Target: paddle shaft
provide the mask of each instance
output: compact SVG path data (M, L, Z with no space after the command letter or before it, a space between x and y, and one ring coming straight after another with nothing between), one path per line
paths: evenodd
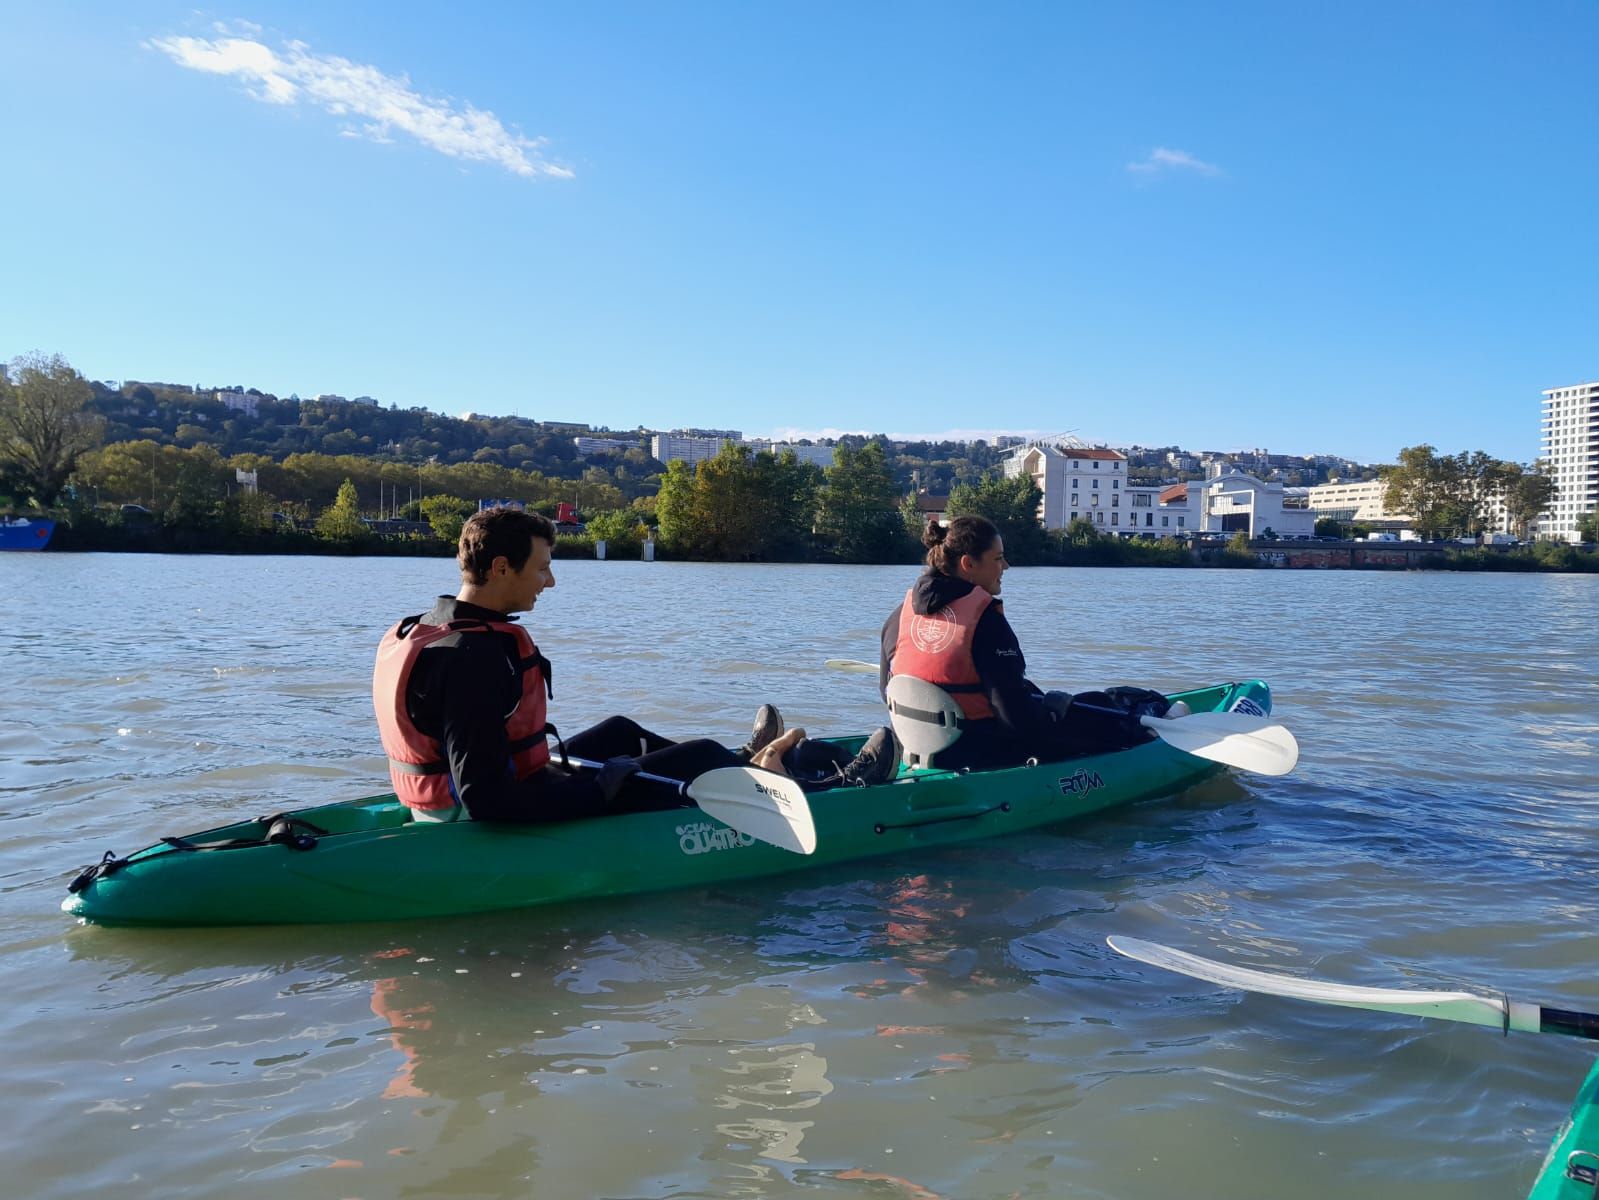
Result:
M1557 1008L1475 993L1391 989L1334 983L1306 977L1287 976L1221 962L1125 935L1112 935L1106 939L1113 950L1141 962L1232 989L1363 1010L1433 1018L1500 1029L1505 1035L1512 1031L1552 1033L1599 1041L1599 1014Z
M629 777L650 782L669 785L681 795L688 797L689 781L679 780L639 770ZM578 767L597 771L603 767L604 763L574 756L566 755L564 761Z
M1599 1014L1540 1006L1538 1010L1539 1018L1539 1032L1560 1034L1599 1041Z

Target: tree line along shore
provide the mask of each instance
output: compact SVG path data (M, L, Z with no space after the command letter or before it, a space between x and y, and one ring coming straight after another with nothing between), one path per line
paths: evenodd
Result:
M375 454L307 452L223 454L208 440L189 445L127 435L94 406L95 388L60 358L35 355L12 360L0 373L0 510L50 515L59 521L51 549L190 553L451 555L462 523L483 498L516 502L554 517L563 503L581 510L584 527L558 539L557 557L593 557L599 540L611 559L639 557L647 540L655 557L723 561L910 563L919 559L925 515L894 473L882 439L846 439L828 469L730 443L716 457L693 466L675 460L642 481L623 463L567 479L479 458L461 462L403 461ZM986 516L1002 530L1010 560L1018 565L1263 567L1287 559L1267 542L1116 538L1081 520L1062 531L1045 531L1038 523L1039 490L1026 475L1006 478L991 466L962 470L949 492L945 514ZM1476 516L1460 484L1475 466L1492 472L1495 461L1484 455L1436 456L1429 447L1414 447L1394 466L1394 485L1427 514L1431 533L1466 533ZM1408 565L1454 570L1599 570L1599 555L1566 545L1538 543L1528 547L1455 547L1408 560ZM1360 536L1363 528L1321 521L1316 533L1329 537ZM1384 565L1351 557L1319 565Z

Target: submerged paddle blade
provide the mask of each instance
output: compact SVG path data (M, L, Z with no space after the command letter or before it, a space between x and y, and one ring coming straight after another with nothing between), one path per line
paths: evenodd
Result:
M1141 939L1115 935L1106 938L1109 946L1120 954L1161 968L1234 989L1360 1009L1442 1019L1503 1029L1539 1031L1539 1006L1463 992L1398 990L1337 984L1314 979L1284 976L1222 963Z
M706 813L733 829L792 852L809 855L815 851L817 838L807 797L797 782L787 777L750 767L727 767L710 771L697 777L687 785L687 793Z
M1290 730L1266 718L1231 712L1198 712L1178 718L1141 717L1141 723L1179 750L1244 770L1267 775L1283 775L1292 771L1298 760L1298 745Z
M824 664L825 668L854 673L869 673L875 675L879 673L879 669L877 665L859 660L843 659L827 659Z

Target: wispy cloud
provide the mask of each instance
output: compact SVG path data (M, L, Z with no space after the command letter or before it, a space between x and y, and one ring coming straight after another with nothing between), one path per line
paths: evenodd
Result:
M1152 176L1177 171L1188 171L1207 176L1220 176L1225 174L1219 166L1202 160L1185 151L1156 146L1144 160L1126 163L1126 169L1132 173Z
M241 22L229 27L215 26L220 38L164 37L145 43L187 69L241 79L252 98L266 103L287 105L308 104L354 122L341 129L342 135L389 143L394 132L408 135L429 148L458 159L490 162L522 177L572 178L572 170L543 158L544 138L531 139L505 127L492 112L451 100L425 96L417 92L406 75L389 75L376 68L335 56L314 54L304 42L287 41L276 51L259 38L260 27Z

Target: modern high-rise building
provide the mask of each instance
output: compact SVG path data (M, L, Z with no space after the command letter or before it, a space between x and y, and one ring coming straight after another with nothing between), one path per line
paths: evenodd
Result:
M1542 454L1555 485L1549 508L1538 519L1538 536L1542 539L1579 541L1578 525L1583 515L1599 509L1599 383L1584 383L1544 390L1542 425Z
M718 456L725 439L721 437L703 437L669 433L652 435L651 442L652 457L664 463L679 459L691 465Z

